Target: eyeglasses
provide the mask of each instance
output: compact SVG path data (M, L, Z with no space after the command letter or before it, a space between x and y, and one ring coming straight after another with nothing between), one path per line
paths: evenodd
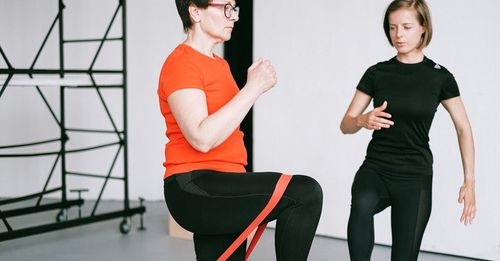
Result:
M239 15L240 7L238 6L233 6L229 3L210 3L207 5L212 6L224 6L224 14L227 19L230 19L233 15L237 16Z

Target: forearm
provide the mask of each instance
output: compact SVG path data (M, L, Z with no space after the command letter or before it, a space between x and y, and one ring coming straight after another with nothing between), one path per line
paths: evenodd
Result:
M341 124L340 128L343 134L353 134L357 132L361 129L361 125L359 123L359 118L361 115L354 117L349 115L345 115L341 123Z
M208 151L216 147L222 143L236 130L260 95L255 89L247 88L243 88L232 100L222 107L216 112L210 115L201 122L197 131L200 143L201 151Z
M466 183L475 181L475 174L474 170L475 160L475 152L473 138L472 131L470 127L468 127L457 131L458 140L461 154L461 158L463 167L464 175L464 182Z
M168 102L176 120L179 125L182 132L187 140L193 148L201 152L207 152L221 144L236 130L260 95L273 88L277 81L276 74L273 67L268 60L259 59L249 67L246 85L228 102L214 112L209 114L207 107L207 96L203 91L195 88L180 90L173 93L168 97Z

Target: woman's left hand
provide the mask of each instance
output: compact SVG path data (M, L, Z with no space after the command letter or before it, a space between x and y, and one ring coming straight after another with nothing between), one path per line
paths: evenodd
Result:
M460 188L458 201L460 202L458 203L464 203L464 207L463 212L459 221L464 223L464 225L471 224L473 219L475 218L476 212L475 188L475 182L473 181L468 181L470 182L465 182Z

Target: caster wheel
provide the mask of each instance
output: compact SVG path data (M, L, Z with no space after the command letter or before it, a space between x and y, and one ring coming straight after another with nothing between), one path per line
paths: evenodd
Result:
M120 224L119 229L122 234L127 234L131 229L131 225L129 221L127 220L129 219L123 219L121 223Z
M56 219L57 222L62 222L67 220L67 213L66 209L63 209L57 214Z

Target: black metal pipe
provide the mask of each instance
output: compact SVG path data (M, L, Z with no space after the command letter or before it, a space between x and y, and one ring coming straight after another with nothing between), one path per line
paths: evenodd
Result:
M48 211L56 209L67 208L73 206L79 206L83 205L84 201L83 199L80 199L76 200L70 200L63 202L53 203L32 207L27 207L3 211L4 216L7 217L12 217L19 216L41 212Z
M55 114L54 110L52 108L47 100L40 89L39 86L36 86L36 89L47 107L54 120L59 127L61 127L61 123Z
M43 193L46 191L50 181L52 177L58 162L61 156L61 154L58 154L52 166L46 181L42 190L42 193ZM40 195L38 198L36 205L38 206L40 205L44 194L41 194Z
M123 141L124 152L123 156L124 164L124 206L125 210L129 210L129 199L128 176L128 118L128 114L127 81L128 76L127 73L127 32L126 15L127 11L126 6L126 0L119 0L119 4L121 5L122 9L122 36L123 40L122 45L123 83L124 86L123 91L123 130L124 134Z
M12 74L9 74L6 79L1 89L0 90L0 98L1 98L5 90L8 85L8 84L13 76Z
M90 74L90 78L94 86L99 98L108 117L112 125L114 130L117 135L119 140L121 140L118 129L109 110L103 97L97 85L93 76L91 75Z
M120 5L118 5L108 26L104 35L104 36L101 41L89 68L89 70L92 70L99 55L105 41L103 40L106 39L110 31L115 19L120 8Z
M99 133L103 133L114 134L117 132L113 130L106 130L88 129L70 128L65 129L69 132L84 132ZM118 131L119 134L123 133L123 131ZM0 148L1 150L1 146Z
M98 85L99 89L121 89L123 88L123 84L118 84L120 85ZM86 89L91 88L93 89L97 87L93 85L77 85L75 86L67 86L67 88L76 89Z
M8 69L0 69L0 74L25 74L29 75L40 74L42 75L47 74L87 74L85 75L92 74L122 74L122 70L105 70L101 69L97 70L75 69L62 69L64 70L56 69L29 69L21 68L23 69L15 68L12 68Z
M31 194L20 197L12 198L10 199L0 200L0 205L6 205L18 202L20 202L36 198L40 196L40 195L44 195L56 192L61 190L61 187L57 187L59 188L54 188L50 190L43 192Z
M77 39L65 40L64 43L82 43L93 42L110 41L120 41L124 39L120 37L117 38L109 38L103 39L105 38L86 39Z
M123 180L123 177L109 177L101 175L92 174L84 173L75 172L67 171L66 174L69 175L77 176L90 177L96 178L107 179Z
M0 149L14 148L23 147L39 145L55 142L61 141L60 140L60 138L55 138L57 139L52 139L35 142L19 144L10 145L0 146Z
M98 197L94 206L93 210L91 214L92 216L95 215L96 211L101 199L106 186L109 179L110 179L112 171L114 168L114 166L120 153L122 146L120 146L117 151L114 158L109 170L107 174L104 182L101 189Z
M62 200L63 202L67 201L66 180L66 174L65 176L66 168L66 147L67 139L64 138L68 136L67 135L65 129L65 97L64 86L61 86L60 91L60 125L61 147L61 187L62 185L61 194ZM64 41L64 14L63 9L65 8L63 0L59 0L59 61L60 65L59 70L59 74L61 78L65 76L64 70L65 70Z
M49 156L54 155L61 154L61 151L50 151L50 152L32 153L20 153L4 154L0 154L0 158L6 158L23 157L34 157Z
M40 47L37 52L33 61L30 67L30 69L33 69L41 53L44 48L46 43L54 28L57 22L61 17L61 15L62 9L60 8L49 29L44 38ZM59 25L63 22L61 21L60 21ZM59 27L60 29L62 28L60 27Z
M4 52L2 47L0 45L0 53L5 61L7 65L8 68L13 68L5 53Z
M0 211L0 217L2 220L4 224L9 232L14 230L12 228L10 225L6 219L6 218L1 210Z
M68 228L85 224L88 224L110 219L120 217L129 217L135 214L141 214L145 212L145 207L138 207L136 208L131 208L127 210L105 213L94 216L88 217L56 223L21 229L16 230L8 232L0 233L0 241L3 241L16 238L42 233L48 232L56 230Z
M63 150L57 151L46 152L38 153L28 153L8 154L0 154L0 158L4 157L8 158L9 157L32 157L45 156L61 154L76 153L81 152L98 149L116 145L121 145L122 142L112 142L114 143L109 143L101 145L94 146L77 149L68 150L62 151Z

